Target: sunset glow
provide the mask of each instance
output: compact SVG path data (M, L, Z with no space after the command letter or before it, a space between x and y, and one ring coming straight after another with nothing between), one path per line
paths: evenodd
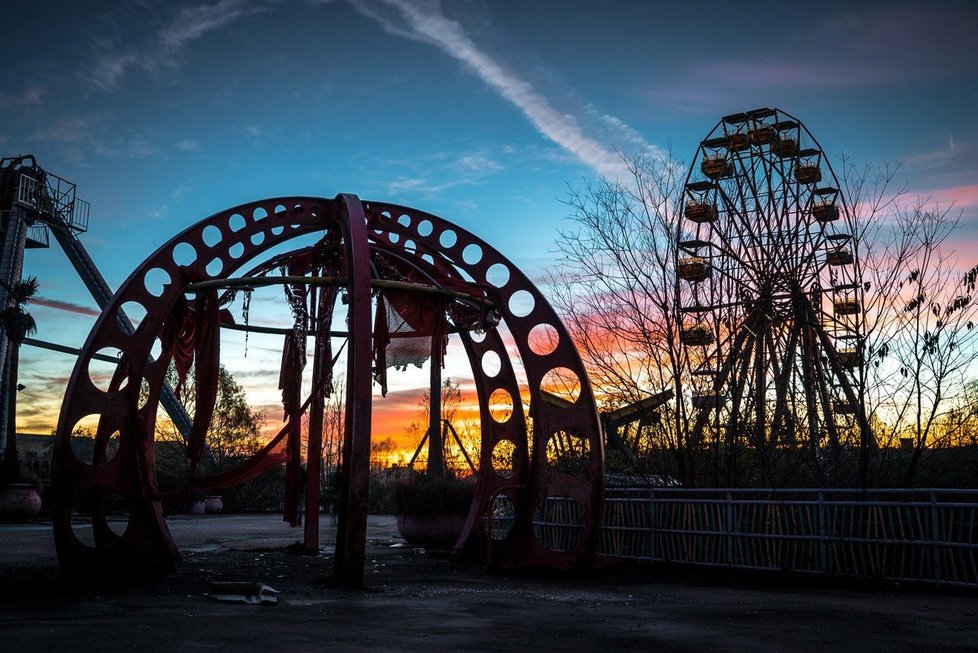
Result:
M601 175L623 182L627 176L619 154L673 152L687 158L718 116L753 106L783 106L803 114L835 166L842 151L857 167L867 161L904 162L894 183L934 205L952 207L962 222L949 244L962 272L978 262L978 132L975 125L974 70L973 8L958 2L923 9L912 2L830 6L817 17L774 3L780 26L763 40L727 39L722 50L703 48L689 34L741 34L755 26L752 12L733 16L660 3L613 3L596 28L595 8L587 3L567 2L556 16L511 5L408 1L287 3L239 0L197 4L59 4L60 23L53 27L44 3L0 9L18 28L8 41L9 63L0 77L0 147L6 155L33 152L44 167L73 181L92 208L90 230L80 238L110 286L117 289L136 266L177 232L226 207L258 198L289 194L331 197L340 192L396 202L444 215L493 245L543 288L555 266L554 237L567 227L567 191ZM51 247L27 252L24 272L40 277L40 295L32 305L40 340L80 349L100 311L54 242ZM265 416L262 432L267 438L281 429L280 338L231 332L222 335L222 361L245 389L251 407ZM75 356L26 346L22 354L17 431L46 434L54 429ZM428 383L428 367L390 372L387 397L375 390L372 436L412 453L419 436L408 428L420 419L418 402ZM453 422L477 432L479 415L469 364L456 338L450 346L443 376L458 381L463 398ZM588 331L588 348L616 352L619 368L638 380L653 365L626 332ZM255 293L252 322L284 329L292 320L277 292ZM544 356L555 347L555 334L542 324L529 335L531 354ZM544 390L575 399L581 380L544 378ZM108 384L113 365L94 362L89 371L95 384ZM33 34L54 30L50 46L38 52ZM597 400L618 396L614 387L597 387ZM513 355L518 379L526 380L518 356ZM818 58L807 55L806 44L818 44ZM600 286L594 286L594 306L601 308Z

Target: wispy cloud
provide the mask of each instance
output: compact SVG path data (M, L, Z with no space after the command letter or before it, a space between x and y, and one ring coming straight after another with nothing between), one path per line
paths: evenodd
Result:
M186 152L194 152L199 150L201 145L199 141L194 140L190 139L182 139L175 144L175 147L179 150Z
M264 11L265 7L248 0L220 0L208 4L184 7L168 17L166 22L140 38L140 46L118 47L113 38L95 38L95 46L98 52L94 63L87 75L93 83L105 90L116 90L128 72L133 69L153 71L177 66L185 49L194 42L229 25L245 16Z
M26 87L20 94L12 95L6 93L0 92L0 108L13 108L22 109L36 107L42 104L44 96L48 93L46 87L37 84L33 84Z
M468 186L480 184L487 178L504 170L506 167L489 147L480 147L462 153L438 152L425 157L413 157L403 160L395 160L400 167L413 168L408 174L402 175L387 183L387 193L396 196L402 196L406 194L433 197L444 191L457 186Z
M705 49L702 57L695 56L645 84L651 98L675 110L714 110L717 105L734 106L772 95L783 97L786 92L848 90L932 82L972 73L974 60L978 57L978 42L972 36L975 14L973 3L935 3L890 2L854 4L842 11L827 13L810 21L781 21L769 34L768 47L762 52L733 41L719 58L713 50Z
M360 13L376 21L389 33L433 45L462 64L502 97L517 107L542 135L554 142L600 174L612 177L622 176L625 172L623 163L618 153L582 127L581 120L590 118L588 106L581 108L575 113L559 110L549 98L529 81L501 60L475 42L460 22L446 17L438 3L403 0L349 0ZM607 126L620 131L627 125L608 115L605 121ZM625 129L626 139L633 145L638 133ZM638 137L642 147L650 148Z
M32 301L32 303L42 306L94 317L98 317L101 313L98 309L88 306L70 302L42 297L35 297Z

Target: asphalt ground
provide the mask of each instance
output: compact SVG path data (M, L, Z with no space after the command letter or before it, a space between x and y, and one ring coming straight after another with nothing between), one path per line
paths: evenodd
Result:
M326 651L626 651L978 651L978 593L937 591L919 587L872 585L634 565L601 570L582 577L507 577L488 574L482 567L451 562L442 554L408 546L397 536L393 517L370 517L365 589L339 589L326 582L332 563L333 524L324 518L322 556L291 556L285 548L302 536L275 516L204 515L171 517L170 527L184 557L173 575L109 587L63 580L58 573L50 524L0 525L0 651ZM254 580L279 590L277 605L259 606L217 602L205 596L212 582Z

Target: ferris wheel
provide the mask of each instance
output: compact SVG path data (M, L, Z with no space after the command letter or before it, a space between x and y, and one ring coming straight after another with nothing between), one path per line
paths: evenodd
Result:
M809 130L796 118L780 110L764 108L723 117L699 146L685 183L676 254L677 311L686 361L679 394L689 412L693 442L723 442L764 451L809 445L816 451L829 447L866 446L869 435L859 392L862 363L862 282L853 219L828 160Z

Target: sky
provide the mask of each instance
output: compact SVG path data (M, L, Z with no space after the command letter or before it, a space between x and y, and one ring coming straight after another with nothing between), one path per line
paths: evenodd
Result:
M621 153L668 151L687 162L720 116L763 106L780 108L802 119L834 162L843 152L857 162L902 162L898 182L944 206L953 203L964 221L954 241L962 260L978 262L978 138L978 6L973 2L822 2L815 6L778 2L640 2L618 0L527 3L519 0L438 2L419 0L53 2L0 4L0 24L5 25L5 64L0 71L0 150L3 156L33 153L43 168L78 184L78 195L91 202L91 225L82 240L111 287L116 288L151 252L181 230L220 210L268 196L350 194L417 207L457 223L493 245L535 279L555 264L554 238L566 219L568 190L598 177L622 175ZM25 272L40 277L37 338L79 348L94 322L95 305L56 246L27 252ZM22 362L18 431L47 433L54 425L73 357L25 347ZM245 344L227 335L228 366L275 422L277 363L259 337ZM419 370L391 379L392 393L376 406L374 436L402 438L428 375ZM457 346L445 374L464 379L467 373Z

